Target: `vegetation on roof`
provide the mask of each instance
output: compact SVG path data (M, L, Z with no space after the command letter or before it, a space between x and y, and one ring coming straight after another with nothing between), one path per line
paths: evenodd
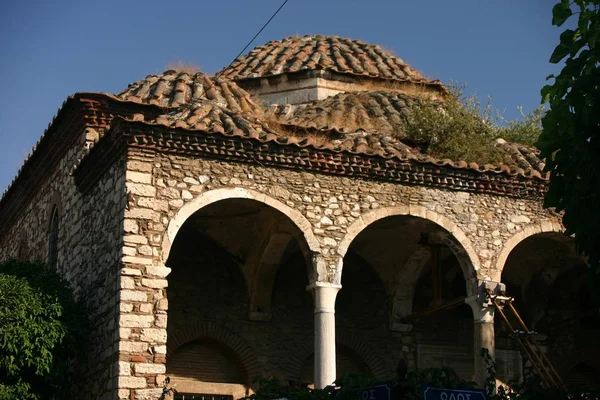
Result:
M195 74L203 71L201 69L199 66L192 63L181 60L178 61L167 63L165 67L166 71L171 70L181 73Z
M417 101L412 103L411 108L404 125L404 132L399 132L402 140L418 148L423 152L439 159L463 160L480 164L506 165L513 166L515 161L496 143L498 139L530 146L535 143L542 131L541 118L544 112L541 107L525 115L521 110L523 120L506 120L499 112L495 111L489 99L485 105L474 95L464 96L464 87L450 86L450 95L443 101Z

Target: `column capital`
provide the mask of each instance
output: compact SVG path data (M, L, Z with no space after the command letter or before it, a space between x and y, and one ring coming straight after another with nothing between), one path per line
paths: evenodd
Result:
M314 314L325 313L335 314L335 303L337 294L341 288L341 285L327 282L313 282L307 286L306 290L312 291L314 300Z
M313 282L306 286L306 290L309 291L314 290L318 288L330 288L339 290L343 287L339 284L329 282L315 281L317 282Z
M485 303L481 304L479 296L476 295L465 298L465 303L469 305L473 312L474 319L474 323L479 324L485 324L489 323L494 324L494 308Z

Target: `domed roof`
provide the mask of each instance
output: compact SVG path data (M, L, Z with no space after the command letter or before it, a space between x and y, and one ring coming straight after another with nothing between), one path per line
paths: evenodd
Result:
M264 45L256 47L246 55L237 59L222 71L219 75L236 80L269 76L306 70L325 70L354 75L396 80L429 83L427 79L409 66L401 59L384 50L379 46L356 40L334 36L309 35L302 37L296 36L277 41L272 41Z
M409 107L415 100L410 96L400 93L379 91L375 92L359 92L341 93L323 100L317 101L309 104L296 106L283 105L273 106L267 112L275 117L282 123L307 128L313 128L319 130L333 130L344 133L350 133L362 131L396 136L404 130L404 123L409 112Z
M174 108L187 104L193 104L203 101L210 101L235 112L254 113L261 111L261 107L252 100L250 94L231 81L224 79L220 79L216 82L205 74L200 72L196 73L181 72L170 70L158 75L150 75L142 80L130 84L127 89L116 96L123 100Z

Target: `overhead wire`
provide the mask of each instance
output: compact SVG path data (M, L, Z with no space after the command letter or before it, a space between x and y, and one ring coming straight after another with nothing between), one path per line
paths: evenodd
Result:
M238 57L244 53L244 52L260 34L269 24L279 12L286 4L289 0L284 0L282 4L279 7L254 36L238 54L232 61L219 72L220 73L215 76L215 81L218 80L218 79L225 69L231 65Z

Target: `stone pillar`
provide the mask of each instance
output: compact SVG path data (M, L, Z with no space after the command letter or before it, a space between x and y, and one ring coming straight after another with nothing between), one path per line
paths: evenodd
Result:
M486 361L481 355L481 349L484 348L488 350L492 360L495 360L495 343L494 320L494 307L489 305L485 300L481 301L481 296L474 296L467 298L466 303L470 305L473 311L474 319L474 381L481 387L483 387L487 378L487 365Z
M336 378L336 346L335 323L335 303L337 294L342 285L333 284L326 282L315 282L307 287L307 290L312 291L314 302L314 330L315 334L314 343L314 383L316 388L323 388L333 383Z
M118 399L158 399L162 395L166 371L167 310L168 306L166 295L167 282L166 278L171 269L160 263L153 264L153 259L139 254L135 256L124 256L120 276L120 301L118 357ZM125 235L125 247L138 246L144 236L137 237L137 243L133 243L132 235Z

